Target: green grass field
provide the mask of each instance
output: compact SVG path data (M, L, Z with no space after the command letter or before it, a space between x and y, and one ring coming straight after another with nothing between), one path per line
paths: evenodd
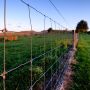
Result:
M53 34L48 34L44 36L42 35L33 36L32 39L32 58L34 58L52 49L54 49L52 52L50 52L34 60L32 64L33 64L32 68L33 78L33 83L50 67L60 56L62 54L67 50L67 46L68 42L70 45L72 41L72 34L62 33L51 33ZM7 71L17 66L30 60L31 54L31 41L30 37L18 37L20 38L16 41L6 41L6 71ZM30 67L30 63L14 71L7 74L6 77L6 90L28 90L30 85L30 74L31 70ZM0 73L4 72L3 71L3 45L4 45L2 41L0 43ZM3 89L2 77L0 77L0 90L4 90ZM58 67L58 63L56 63L53 67L53 74L55 71L56 67ZM49 69L46 79L50 78L50 72L51 72ZM40 84L41 81L41 84L44 78L44 77L38 82ZM68 39L69 37L69 41ZM45 39L45 43L44 41ZM45 44L45 48L44 46ZM55 49L53 48L57 48Z
M79 37L79 41L77 49L76 57L77 63L74 67L74 70L75 72L73 85L71 90L90 90L90 35L86 34L80 34Z

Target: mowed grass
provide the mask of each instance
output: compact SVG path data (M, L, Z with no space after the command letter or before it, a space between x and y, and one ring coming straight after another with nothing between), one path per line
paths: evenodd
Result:
M73 85L71 90L90 90L90 35L86 34L80 34L79 37L79 41L77 49L76 57L77 63L74 67L74 70L75 72Z
M44 36L42 35L33 36L32 39L32 58L34 58L52 49L54 49L52 52L50 52L34 60L32 64L33 64L32 68L33 76L33 84L49 67L64 53L67 49L67 47L68 41L70 45L71 44L72 38L72 34L64 33L51 33ZM30 61L31 57L31 38L29 37L19 37L17 41L6 41L6 50L5 54L6 58L6 71L10 70L19 65L28 61ZM30 88L31 80L30 76L31 70L30 65L31 67L30 63L14 71L7 74L6 77L6 90L28 90ZM3 71L3 45L4 45L2 41L0 43L0 75ZM0 90L3 90L3 80L1 76L0 79ZM53 68L53 74L55 71L56 67L58 67L58 62ZM51 71L49 70L48 74L46 79L50 78L50 73ZM42 78L38 83L42 82L43 80ZM69 41L68 39L69 37ZM53 48L57 48L55 49Z

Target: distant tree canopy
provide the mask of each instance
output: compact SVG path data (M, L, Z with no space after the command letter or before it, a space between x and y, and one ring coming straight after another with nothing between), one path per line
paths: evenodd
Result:
M86 21L82 20L79 22L78 23L76 27L76 31L77 33L80 32L87 32L88 28L88 23Z
M50 28L47 30L48 32L49 33L54 29Z

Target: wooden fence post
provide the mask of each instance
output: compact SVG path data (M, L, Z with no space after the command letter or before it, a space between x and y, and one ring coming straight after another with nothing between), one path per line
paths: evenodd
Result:
M78 43L78 33L75 32L75 30L73 30L73 48L75 51Z

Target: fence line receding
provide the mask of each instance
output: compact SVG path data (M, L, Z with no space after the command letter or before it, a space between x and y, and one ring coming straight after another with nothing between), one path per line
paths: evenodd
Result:
M25 30L22 32L8 31L8 29L6 26L6 16L4 18L4 28L5 29L1 30L0 37L0 89L3 90L53 90L58 80L56 78L59 76L57 75L62 76L64 69L67 65L67 61L61 60L63 59L63 55L67 52L72 45L73 41L73 35L72 31L68 31L65 27L48 16L44 14L29 4L24 1L25 0L20 0L23 6L24 4L27 9L28 16L29 30L30 31ZM35 27L33 24L34 21L32 17L33 13L37 16L38 15L40 15L40 21L43 23L39 23L39 21L35 21L42 25L42 30L39 32L34 31L33 28ZM6 15L6 13L5 8L4 11L4 15ZM6 2L5 1L4 5L6 9ZM24 22L23 19L22 22ZM48 22L48 26L47 24Z

